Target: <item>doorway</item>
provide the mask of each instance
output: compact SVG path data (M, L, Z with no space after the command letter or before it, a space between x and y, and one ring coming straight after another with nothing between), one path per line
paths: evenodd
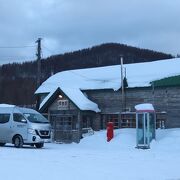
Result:
M72 132L74 128L75 124L75 117L71 115L51 115L51 119L53 130L54 131L53 134L54 135L53 140L56 142L66 142L68 143L72 141Z
M137 147L140 148L150 148L150 141L151 143L152 139L155 139L155 117L154 113L138 113L136 118L136 123L137 127L136 125L137 137L136 139L137 143Z

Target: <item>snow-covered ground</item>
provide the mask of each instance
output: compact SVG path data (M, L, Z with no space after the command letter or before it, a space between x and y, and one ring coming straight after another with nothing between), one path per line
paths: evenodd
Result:
M115 131L115 138L107 144L106 139L106 131L95 132L95 135L84 138L79 144L45 144L44 149L37 149L29 147L28 146L21 149L15 149L12 145L8 145L5 147L0 147L0 179L5 180L180 180L180 129L175 129L157 130L157 140L151 143L151 149L147 150L137 149L135 147L135 129L121 129Z

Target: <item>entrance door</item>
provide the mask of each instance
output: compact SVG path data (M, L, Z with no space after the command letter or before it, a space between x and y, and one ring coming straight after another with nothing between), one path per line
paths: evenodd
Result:
M156 130L155 123L156 125L155 120L155 115L156 114L152 113L147 114L149 115L149 137L150 141L153 139L155 139L155 128Z
M137 114L137 128L136 126L137 134L137 147L149 147L149 114L145 113L139 114L141 113Z
M144 115L142 114L138 114L137 117L138 115L137 120L137 145L144 145Z
M52 121L53 122L54 136L54 141L61 142L70 142L72 139L72 134L73 124L72 120L73 122L73 117L71 116L64 116L56 115L54 116L53 114L51 122Z

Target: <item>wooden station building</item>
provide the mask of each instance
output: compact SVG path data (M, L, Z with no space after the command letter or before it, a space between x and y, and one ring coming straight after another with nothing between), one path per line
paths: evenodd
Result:
M48 79L39 87L35 93L37 100L38 110L42 113L47 116L51 123L54 131L54 141L61 142L79 142L82 137L83 132L92 130L96 131L102 129L106 129L107 122L112 121L114 124L114 128L136 127L135 120L135 112L134 105L142 103L151 103L155 107L157 122L157 128L171 128L180 127L180 59L176 58L177 59L164 60L144 63L130 64L123 65L123 69L126 69L126 78L124 74L123 77L125 86L124 89L124 96L122 96L121 75L121 65L94 68L74 70L60 72L52 76Z

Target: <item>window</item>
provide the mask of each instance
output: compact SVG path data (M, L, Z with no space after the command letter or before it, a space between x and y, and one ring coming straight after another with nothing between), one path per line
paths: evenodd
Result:
M113 125L115 129L116 129L120 127L120 124L118 114L105 114L103 115L102 116L102 124L101 125L102 129L106 129L108 121L109 122L113 122Z
M121 128L136 128L136 113L134 112L122 112L121 115Z
M13 116L14 121L17 122L22 122L20 123L24 122L25 124L26 121L23 115L18 113L14 113Z
M65 109L63 108L68 108L68 100L58 100L57 102L58 110Z
M92 123L91 116L87 116L85 115L83 116L82 117L82 126L83 128L87 128L92 127Z
M49 122L45 117L38 113L24 113L24 115L30 122L35 123L49 123Z
M0 114L0 122L1 124L6 123L8 122L10 118L10 114Z

